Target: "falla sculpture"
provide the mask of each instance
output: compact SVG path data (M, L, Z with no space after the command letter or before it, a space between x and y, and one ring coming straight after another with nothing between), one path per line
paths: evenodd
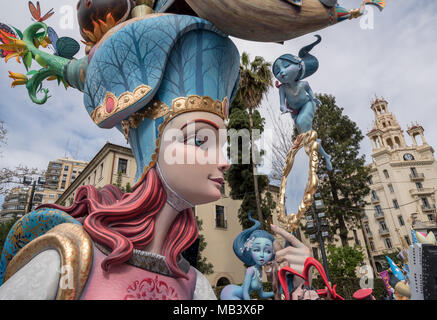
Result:
M24 65L25 73L11 72L12 86L25 85L32 103L43 104L50 98L48 90L42 85L45 80L54 80L70 90L74 88L83 93L85 109L95 124L102 128L117 128L128 140L137 163L136 182L132 192L125 194L110 184L99 191L91 185L78 188L72 207L50 204L41 206L18 221L8 234L0 260L0 299L217 299L207 279L184 258L183 253L192 246L198 236L198 228L191 207L219 199L224 173L229 166L220 144L219 131L225 129L231 103L239 85L239 52L228 35L259 41L272 42L284 41L363 14L365 5L371 4L383 7L384 1L365 1L359 10L344 10L331 0L191 0L183 1L161 0L80 0L77 5L80 32L86 47L84 57L76 58L80 46L76 40L58 35L48 23L54 11L42 11L39 3L28 2L34 22L23 31L4 23L0 24L0 55L7 62L13 58ZM180 150L185 157L204 154L208 150L214 150L217 157L213 163L169 164L164 158L170 148ZM209 139L196 131L189 135L188 124L211 131L218 139ZM182 139L164 139L174 129L182 131ZM278 18L265 20L272 13Z
M242 231L235 239L233 245L233 249L236 256L244 263L249 266L246 271L243 284L241 286L232 284L226 286L221 292L220 296L221 300L250 300L250 295L253 291L257 291L260 298L265 299L272 298L275 292L264 292L263 287L262 274L262 269L265 264L271 261L275 258L275 254L273 245L274 237L264 230L260 230L260 225L259 221L253 219L250 212L248 216L249 220L255 224L252 227Z
M280 100L280 109L283 114L289 113L299 134L295 140L292 147L287 154L280 187L280 209L278 215L278 220L285 225L290 232L297 228L302 214L311 206L318 184L317 169L319 153L325 159L327 170L332 171L331 156L327 154L321 144L321 141L317 137L317 132L312 127L314 116L317 108L321 103L314 94L308 82L302 80L314 74L318 70L319 64L317 58L309 53L314 47L321 42L321 37L316 35L317 40L311 44L304 47L300 50L298 56L290 54L285 54L279 57L274 63L272 67L274 76L277 78L276 86L279 90ZM308 181L303 196L302 200L296 213L285 213L285 202L287 181L297 153L303 146L309 157L309 166Z

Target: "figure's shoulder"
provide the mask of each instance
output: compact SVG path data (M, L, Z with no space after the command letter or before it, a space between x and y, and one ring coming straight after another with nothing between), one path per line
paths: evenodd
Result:
M300 87L305 89L309 87L309 82L307 81L299 81L298 84Z
M252 267L247 268L246 273L250 275L254 275L256 272L256 267L254 266L250 266Z
M63 211L51 209L41 209L26 215L13 226L6 239L0 263L1 280L2 288L0 295L4 298L19 296L25 298L21 289L27 287L29 292L48 299L53 295L53 285L56 289L55 294L56 299L77 299L84 287L90 270L93 258L93 243L81 224ZM36 282L44 284L41 291L31 291ZM36 276L33 281L25 280L32 276Z

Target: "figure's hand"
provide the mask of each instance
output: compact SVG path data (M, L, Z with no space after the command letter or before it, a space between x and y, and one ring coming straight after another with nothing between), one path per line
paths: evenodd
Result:
M289 111L285 106L281 105L280 108L281 113L284 114L289 112Z
M274 247L276 256L276 260L280 265L283 261L287 263L287 265L299 273L302 274L304 267L305 262L307 258L311 256L311 250L307 247L294 236L290 233L283 229L275 225L271 225L271 230L277 234L281 236L292 245L283 249L278 241L274 241ZM304 280L298 277L294 277L294 287L296 287L304 281Z
M314 103L318 106L321 106L322 104L320 100L316 98L313 98Z

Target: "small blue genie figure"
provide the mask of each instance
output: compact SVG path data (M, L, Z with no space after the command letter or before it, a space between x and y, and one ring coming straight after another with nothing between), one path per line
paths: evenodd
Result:
M280 109L282 113L290 113L299 134L312 130L312 125L314 116L316 109L321 103L315 96L308 82L303 80L316 72L319 66L318 59L309 53L314 46L321 42L321 37L316 34L317 40L313 43L304 47L299 51L299 55L295 56L290 54L285 54L279 57L273 64L273 74L280 81L275 84L279 88L280 98ZM319 153L325 158L327 170L332 170L331 155L327 154L321 145L320 140L318 140L319 144Z
M236 255L241 261L250 266L246 271L244 281L241 286L231 284L226 286L222 291L220 296L221 300L250 300L250 295L253 291L257 291L260 298L267 299L274 296L274 292L264 292L262 284L262 267L268 262L274 259L274 246L273 248L274 237L266 231L260 229L260 223L252 218L250 211L249 216L249 220L255 223L251 228L242 231L235 239L233 245L233 249Z

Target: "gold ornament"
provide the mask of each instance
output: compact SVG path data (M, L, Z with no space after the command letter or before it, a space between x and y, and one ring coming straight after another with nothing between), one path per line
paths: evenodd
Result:
M290 232L298 228L301 217L313 203L314 195L317 189L318 185L317 169L318 163L318 154L319 144L317 141L317 133L314 129L299 135L296 139L292 147L288 153L287 156L280 187L280 200L278 216L278 221L283 224L285 229ZM297 153L303 146L309 158L309 170L308 179L304 194L301 202L296 213L285 213L285 195L288 176L293 166L294 160Z

